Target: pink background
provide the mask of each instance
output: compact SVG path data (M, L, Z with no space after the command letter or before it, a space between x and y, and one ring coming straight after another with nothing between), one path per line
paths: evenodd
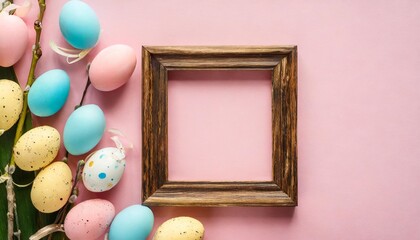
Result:
M323 239L420 239L419 175L420 165L420 83L418 73L420 62L420 2L404 0L366 1L246 1L242 0L184 1L135 1L87 0L99 16L103 31L99 45L88 58L92 59L99 50L115 43L127 44L133 47L138 55L137 67L129 83L117 91L105 93L89 88L86 103L97 103L106 113L108 127L120 128L136 146L128 159L126 173L118 186L109 192L100 194L87 193L81 185L81 199L98 197L107 199L114 203L118 211L132 204L141 203L141 138L140 127L141 45L270 45L293 44L298 45L299 58L298 83L299 206L295 208L153 208L156 217L155 226L174 216L189 215L202 221L206 229L206 239L292 239L296 240ZM48 49L48 41L53 40L65 46L58 27L58 13L65 0L47 1L48 7L43 25L45 29L42 38L44 53L37 70L37 75L54 68L63 68L70 74L72 81L70 96L63 110L54 117L36 120L38 124L50 124L62 131L66 120L80 97L85 81L85 66L88 60L69 66L63 60ZM30 59L29 52L17 66L18 75L22 83L26 80ZM195 89L206 87L199 85L182 91L187 95L194 94ZM35 10L25 19L31 28L35 15ZM99 147L108 146L112 143L105 137ZM194 164L193 170L207 171ZM188 98L182 98L181 103L189 103ZM73 167L79 157L71 159ZM253 152L263 156L265 151ZM200 76L190 75L183 77L196 78ZM263 131L258 137L265 138ZM263 75L254 79L263 80ZM264 97L264 89L259 93ZM264 176L263 166L260 172ZM258 122L266 121L262 118Z
M168 92L168 154L169 180L175 180L204 181L208 180L219 181L257 181L272 180L271 99L271 71L265 71L176 71L169 73Z

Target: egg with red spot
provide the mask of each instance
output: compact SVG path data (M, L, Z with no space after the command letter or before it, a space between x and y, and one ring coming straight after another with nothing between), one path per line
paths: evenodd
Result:
M137 61L136 56L134 50L130 47L126 45L121 44L117 44L108 47L99 52L92 62L89 69L89 75L92 85L97 89L101 91L112 91L120 87L126 83L130 78L133 73L136 66Z
M23 20L19 17L13 15L5 14L0 14L0 27L1 31L0 44L0 67L9 67L13 65L20 60L25 52L28 42L28 29L26 25Z
M106 200L100 199L92 199L84 201L78 204L70 210L66 216L64 223L65 234L69 239L74 240L82 239L87 240L95 240L106 232L112 221L115 215L115 209L112 203Z

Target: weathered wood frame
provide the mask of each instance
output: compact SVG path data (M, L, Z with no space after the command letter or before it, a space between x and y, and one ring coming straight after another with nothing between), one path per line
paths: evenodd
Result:
M143 72L142 99L142 196L144 205L153 206L297 206L297 57L297 46L265 46L181 47L173 47L143 46L142 51ZM168 73L172 70L272 70L272 166L273 180L261 182L248 181L244 182L178 182L168 180Z

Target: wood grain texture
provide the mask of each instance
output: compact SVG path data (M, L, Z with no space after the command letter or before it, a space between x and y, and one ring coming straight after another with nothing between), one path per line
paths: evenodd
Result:
M297 206L297 46L191 46L178 47L166 46L146 46L142 48L143 71L142 98L142 128L143 204L150 206ZM242 70L272 70L272 133L273 143L272 150L273 181L267 182L174 182L168 181L168 83L168 71L175 70Z

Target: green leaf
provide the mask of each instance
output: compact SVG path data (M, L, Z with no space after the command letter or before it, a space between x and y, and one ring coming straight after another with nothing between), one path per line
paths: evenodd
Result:
M35 209L30 199L31 184L30 186L21 188L21 187L14 186L19 225L21 232L21 239L27 239L40 228L52 223L55 219L57 213L49 214L42 214ZM5 166L9 163L12 152L13 144L16 132L17 124L0 136L0 169L3 175ZM5 183L1 183L0 186L0 239L7 239L7 197ZM35 172L26 172L17 168L13 176L14 182L18 184L27 184L33 181L35 177ZM9 79L18 82L14 71L12 67L8 68L4 68L0 67L0 79ZM29 111L26 115L23 131L24 133L32 128L32 119ZM63 235L53 234L61 237L60 238L54 237L56 239L63 239Z
M18 216L20 230L21 230L21 239L28 239L37 229L37 211L33 206L30 199L30 194L31 186L23 188L14 186ZM5 166L9 163L12 151L16 130L17 124L0 136L0 169L4 172ZM7 239L7 196L4 182L0 187L0 202L2 203L0 206L0 239ZM21 184L27 184L34 180L34 172L24 172L17 168L14 174L13 173L14 182ZM17 82L17 78L12 67L8 68L0 68L0 79L8 79ZM27 114L25 120L24 133L31 128L31 114Z

